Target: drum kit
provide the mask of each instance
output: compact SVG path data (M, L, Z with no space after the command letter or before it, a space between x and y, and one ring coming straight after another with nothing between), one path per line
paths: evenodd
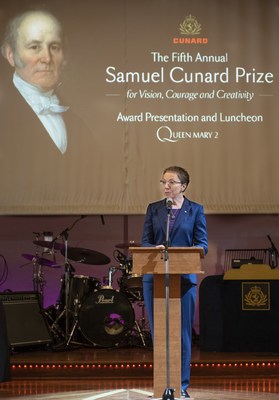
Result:
M128 250L129 246L141 246L133 242L117 244L113 255L119 265L109 267L108 274L104 277L102 282L96 277L87 276L75 274L75 269L68 260L89 265L106 265L110 263L110 258L99 252L78 247L68 247L66 240L62 245L55 240L38 240L38 236L33 242L37 247L36 255L22 254L23 257L33 264L33 278L34 290L40 293L43 305L43 291L45 283L43 267L58 268L64 266L64 273L61 278L61 288L56 304L43 310L44 315L46 320L56 348L68 348L72 346L93 346L108 347L132 345L137 345L145 347L151 347L152 343L150 330L145 320L145 311L142 286L142 276L132 274L132 260L118 249ZM58 251L64 256L64 263L60 265L43 257L46 253L53 255ZM118 272L117 283L119 287L116 291L113 287L113 277ZM141 311L140 318L136 320L134 306L140 307ZM38 251L38 247L45 248L41 256Z

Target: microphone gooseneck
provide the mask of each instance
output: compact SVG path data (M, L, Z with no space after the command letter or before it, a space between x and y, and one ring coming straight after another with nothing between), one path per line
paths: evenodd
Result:
M167 198L166 201L166 203L167 209L171 209L173 204L173 200L171 198Z

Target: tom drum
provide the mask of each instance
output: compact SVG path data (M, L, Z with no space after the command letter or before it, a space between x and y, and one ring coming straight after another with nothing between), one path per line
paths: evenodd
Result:
M143 301L143 292L142 275L133 274L121 277L119 284L120 286L120 291L124 293L129 299L131 301Z

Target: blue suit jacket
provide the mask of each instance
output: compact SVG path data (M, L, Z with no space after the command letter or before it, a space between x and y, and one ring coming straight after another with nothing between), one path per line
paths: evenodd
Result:
M169 236L169 247L187 247L196 246L204 248L204 254L206 254L208 250L208 246L206 224L206 218L204 212L203 206L197 203L191 201L184 197L184 201L179 214L176 218L173 228ZM166 228L167 214L166 199L149 204L147 209L142 240L142 246L154 246L164 244L166 237ZM193 283L197 282L196 274L185 274L184 277L188 279Z

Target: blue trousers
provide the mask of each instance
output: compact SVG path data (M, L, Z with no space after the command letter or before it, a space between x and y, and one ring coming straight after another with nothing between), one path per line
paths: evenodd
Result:
M191 357L192 335L192 330L194 321L196 297L197 289L196 285L191 283L183 274L181 277L181 351L182 349L181 358L181 389L186 390L190 384L190 367ZM154 319L153 296L153 274L147 274L143 276L143 295L152 336L154 339Z

